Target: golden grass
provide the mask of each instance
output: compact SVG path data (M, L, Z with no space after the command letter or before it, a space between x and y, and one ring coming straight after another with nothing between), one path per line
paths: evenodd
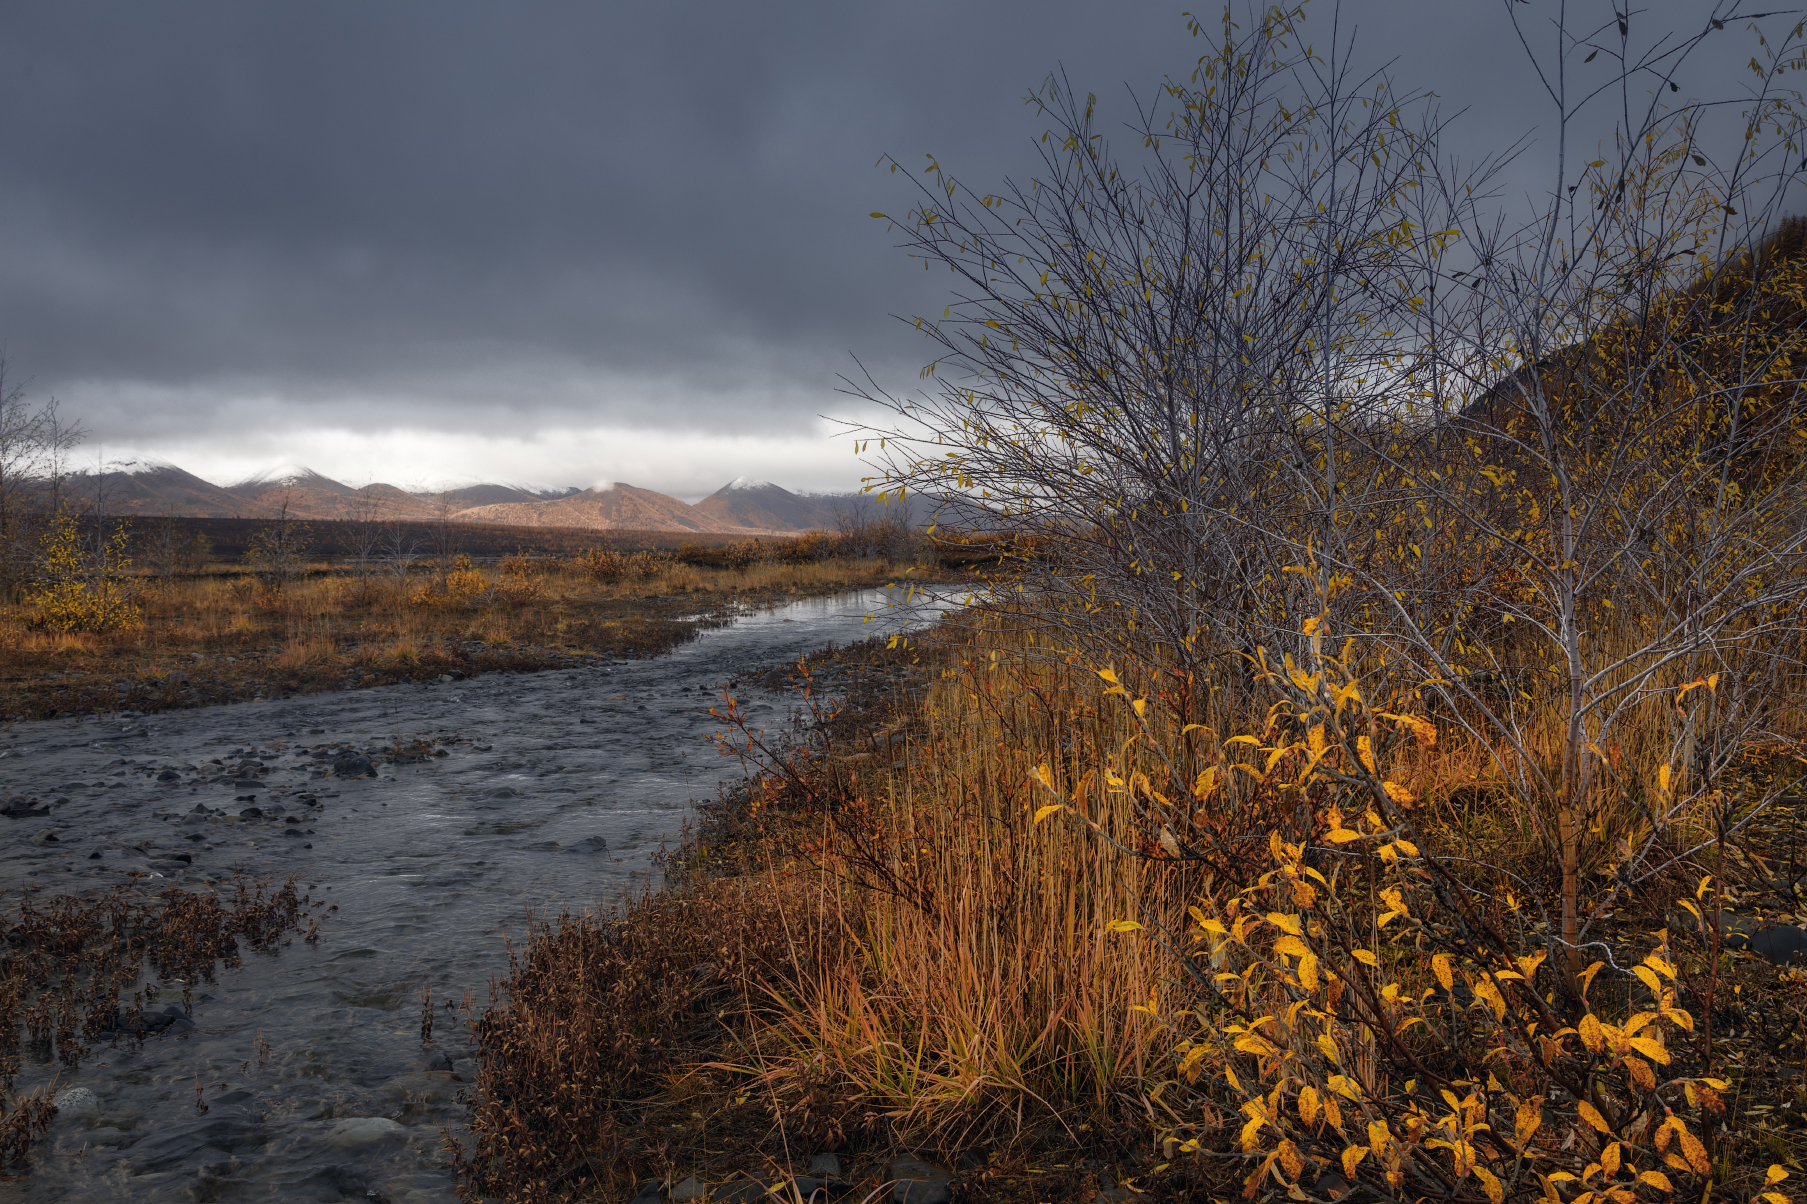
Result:
M256 693L339 688L421 672L478 671L486 667L549 668L586 654L645 655L668 649L695 633L689 618L734 607L884 584L903 572L934 579L934 571L880 560L758 565L739 572L652 558L653 575L604 585L590 579L573 560L511 558L499 566L467 566L453 573L449 591L419 565L405 582L387 574L360 578L321 565L278 592L242 573L218 571L146 586L139 600L144 623L132 630L100 635L39 630L29 606L0 606L0 717L27 717L124 706L149 709L252 697ZM170 683L178 669L199 684Z
M1321 1015L1374 1109L1408 1132L1411 1076L1500 1073L1516 1091L1532 1081L1515 1061L1468 1062L1511 1039L1477 991L1465 1014L1448 1010L1422 941L1443 939L1424 919L1437 899L1405 863L1371 855L1320 863L1341 889L1317 896L1325 960L1347 985L1364 972L1331 938L1373 946L1402 1003L1351 993L1315 996L1264 968L1286 964L1253 937L1212 947L1191 908L1214 920L1302 907L1285 882L1305 864L1273 843L1276 831L1322 831L1322 817L1283 782L1301 758L1293 751L1260 788L1207 793L1183 838L1210 856L1176 863L1138 820L1136 775L1164 790L1172 769L1274 768L1266 752L1228 739L1247 732L1269 748L1302 736L1256 692L1219 693L1189 733L1165 710L1106 696L1092 665L996 625L929 656L934 678L919 698L901 699L884 735L776 757L746 797L717 809L691 875L613 920L572 918L528 943L537 970L504 983L505 1011L518 1036L583 1007L624 1002L620 977L646 974L644 965L600 970L575 997L555 968L579 940L665 951L699 941L671 908L710 908L720 932L759 932L757 956L685 954L711 966L664 1003L658 1072L604 1078L546 1043L529 1073L490 1030L482 1035L485 1099L519 1101L547 1083L586 1098L583 1115L502 1116L480 1103L466 1185L535 1179L522 1199L614 1198L644 1176L711 1178L823 1148L993 1151L995 1198L1038 1199L1036 1167L1116 1164L1118 1174L1163 1175L1170 1193L1236 1194L1247 1171L1235 1144L1244 1098L1226 1086L1226 1066L1260 1091L1285 1089L1284 1073L1232 1049L1222 1026L1294 1014L1301 998ZM1807 1052L1800 974L1729 953L1674 924L1673 897L1694 891L1699 872L1683 863L1632 891L1594 931L1636 962L1659 940L1690 982L1696 1016L1721 1008L1718 1052L1702 1063L1693 1037L1671 1033L1672 1075L1732 1074L1754 1112L1688 1116L1690 1131L1716 1131L1714 1153L1742 1183L1740 1163L1798 1143L1769 1119L1792 1098L1761 1067ZM1481 919L1508 934L1513 958L1545 949L1534 922L1561 878L1548 850L1548 816L1514 793L1493 752L1444 715L1433 743L1402 734L1388 743L1382 768L1416 797L1408 811L1425 854L1445 859ZM1620 841L1647 821L1636 792L1668 755L1671 722L1660 700L1624 725L1588 817L1586 904L1607 898ZM1571 1102L1550 1115L1545 1165L1583 1168L1589 1141ZM1402 1073L1373 1035L1387 1008L1410 1005L1421 1070ZM1777 849L1760 837L1752 859L1733 849L1710 870L1728 881L1755 882ZM1602 975L1585 1006L1614 1021L1633 1008L1625 983ZM1714 800L1704 795L1668 836L1677 849L1705 834ZM1531 714L1529 754L1549 756L1559 738L1555 707ZM1383 929L1372 891L1405 890L1414 911ZM1198 1157L1139 1157L1168 1139L1210 1152ZM594 1152L588 1173L549 1178L579 1147ZM652 1033L649 1021L611 1011L608 1023ZM1221 997L1211 979L1219 970L1241 975ZM1560 997L1553 961L1539 990ZM1476 981L1476 966L1456 959L1456 977ZM1599 1097L1602 1107L1626 1086L1614 1078Z

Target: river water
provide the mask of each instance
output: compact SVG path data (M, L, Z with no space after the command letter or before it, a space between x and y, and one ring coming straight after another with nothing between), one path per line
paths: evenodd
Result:
M324 914L317 945L295 940L274 958L252 954L213 984L194 984L193 1030L102 1046L75 1070L26 1062L18 1086L85 1087L95 1098L73 1097L21 1175L0 1184L0 1201L382 1200L413 1204L454 1199L442 1126L457 1135L464 1114L455 1093L476 1078L463 1019L437 1006L434 1043L420 1041L420 989L430 986L437 1004L473 992L480 1006L505 963L505 934L521 932L527 914L607 906L651 879L653 853L679 834L693 799L711 798L740 768L717 750L716 692L750 669L896 628L891 591L868 591L750 613L659 659L247 703L153 716L16 723L0 734L0 794L35 797L49 817L0 820L0 893L95 894L145 873L139 889L207 891L238 869L279 882L290 875L337 909ZM324 771L337 760L419 741L447 751L408 765L376 760L376 778L349 779ZM749 683L733 690L757 726L784 724L789 698ZM160 1003L180 997L181 985L166 984Z

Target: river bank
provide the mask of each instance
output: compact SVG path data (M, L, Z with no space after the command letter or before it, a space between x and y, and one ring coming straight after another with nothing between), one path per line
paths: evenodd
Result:
M899 564L880 559L753 565L741 571L701 567L653 558L630 577L609 582L592 579L577 561L507 561L488 572L475 567L452 573L445 588L430 575L399 578L322 573L273 591L251 577L214 574L146 589L141 597L141 626L102 634L33 630L28 608L0 609L0 719L38 719L126 710L153 713L270 698L447 679L456 681L492 672L564 669L601 659L657 656L745 613L805 598L827 597L891 583L948 584L964 582L968 575L925 564Z
M0 826L0 891L92 898L123 884L149 897L172 885L199 895L230 892L236 873L280 883L292 875L323 911L317 933L195 986L191 1031L98 1045L73 1067L47 1048L23 1059L17 1090L83 1087L95 1101L62 1114L0 1200L383 1199L423 1204L452 1196L441 1125L456 1136L466 1114L456 1097L477 1079L469 1030L530 914L609 908L660 880L655 854L679 840L693 798L709 798L740 772L714 743L722 725L709 709L729 689L759 728L787 725L790 693L744 676L835 641L854 641L885 624L886 593L874 591L745 614L655 660L594 660L563 672L506 673L150 714L15 722L0 733L0 773L12 804ZM432 1036L422 1042L422 989L432 990Z

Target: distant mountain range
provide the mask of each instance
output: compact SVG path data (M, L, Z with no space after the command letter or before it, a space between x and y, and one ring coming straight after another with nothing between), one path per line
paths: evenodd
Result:
M113 515L266 518L285 513L301 519L454 520L507 525L716 533L781 534L836 527L846 516L870 512L872 501L860 495L798 495L772 483L738 478L693 506L666 495L624 483L588 489L537 490L501 484L481 484L438 492L412 492L382 483L353 487L298 465L272 469L230 486L217 486L171 463L131 460L69 479L65 486L74 496L94 500L102 511Z

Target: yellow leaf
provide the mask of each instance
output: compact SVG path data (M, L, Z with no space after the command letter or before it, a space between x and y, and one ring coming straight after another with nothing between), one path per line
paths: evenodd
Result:
M1664 764L1659 768L1658 777L1659 792L1665 796L1671 793L1671 771L1668 764Z
M1315 992L1318 988L1318 959L1308 950L1301 957L1297 971L1300 984L1302 988L1309 992Z
M1590 1011L1581 1020L1577 1028L1578 1034L1586 1047L1591 1052L1597 1054L1603 1051L1605 1044L1605 1036L1603 1027L1595 1016Z
M1577 1113L1585 1122L1598 1131L1605 1134L1610 1134L1611 1130L1604 1118L1596 1108L1589 1102L1581 1099L1577 1104Z
M1621 1163L1621 1147L1619 1143L1615 1142L1609 1144L1600 1152L1600 1168L1610 1177L1614 1177L1618 1174Z
M1474 1176L1480 1181L1491 1204L1503 1204L1504 1196L1504 1187L1500 1180L1488 1170L1476 1165L1473 1169Z
M1652 953L1644 959L1643 964L1650 967L1671 980L1675 980L1677 973L1676 968L1658 954Z
M1359 948L1352 951L1352 956L1358 961L1371 967L1378 967L1378 960L1375 954L1368 950Z
M1620 1059L1639 1086L1647 1090L1655 1089L1656 1079L1654 1073L1648 1063L1639 1058L1627 1055Z
M1038 824L1050 815L1067 809L1064 804L1049 804L1038 809L1035 813L1033 819L1033 824Z
M1432 962L1433 973L1441 986L1446 992L1451 990L1453 986L1453 977L1450 957L1446 954L1439 953L1433 957Z
M1098 671L1098 676L1108 683L1114 685L1119 684L1119 680L1112 669L1107 668Z
M1259 1132L1266 1122L1258 1116L1244 1124L1240 1134L1240 1144L1243 1151L1247 1152L1255 1150L1259 1144Z
M1665 1065L1670 1063L1670 1056L1661 1044L1649 1037L1633 1037L1627 1043L1632 1048L1645 1055L1658 1064Z
M1283 935L1273 946L1275 952L1294 957L1302 957L1308 955L1311 950L1297 937L1289 935Z
M1050 767L1045 763L1038 766L1036 772L1037 780L1045 787L1051 791L1058 793L1055 788Z
M1139 718L1145 716L1147 705L1147 700L1138 698L1132 701L1131 705Z
M1400 783L1392 782L1387 782L1382 784L1385 792L1389 799L1396 803L1403 804L1409 804L1416 801L1416 796L1407 788Z
M1682 1153L1688 1163L1697 1174L1704 1176L1711 1174L1711 1163L1703 1144L1697 1137L1683 1128L1678 1128L1677 1133Z
M1303 1170L1303 1160L1296 1144L1290 1138L1281 1142L1277 1151L1280 1163L1290 1180L1296 1182Z
M1521 1103L1517 1111L1515 1122L1516 1143L1521 1150L1527 1141L1536 1134L1542 1123L1540 1100L1530 1099Z
M1668 1177L1657 1171L1646 1171L1639 1174L1638 1181L1665 1192L1673 1192L1674 1188Z
M1364 1146L1352 1146L1347 1148L1342 1152L1341 1159L1345 1178L1353 1182L1357 1166L1364 1160L1369 1152L1369 1148Z
M1780 1182L1789 1176L1789 1172L1781 1165L1773 1164L1767 1170L1764 1187L1768 1187Z
M1326 833L1325 839L1338 844L1348 843L1362 838L1360 833L1352 830L1339 828Z
M1415 857L1419 855L1419 848L1413 843L1404 839L1398 839L1394 843L1399 850L1408 856Z
M1268 922L1279 928L1284 932L1296 937L1302 935L1302 931L1298 917L1281 913L1268 913L1266 917Z
M1366 769L1371 773L1377 772L1370 737L1363 735L1358 737L1357 746L1359 759Z
M1634 975L1650 990L1654 993L1661 993L1661 983L1656 974L1646 966L1639 965L1632 968Z
M1340 1052L1333 1038L1328 1033L1321 1033L1316 1039L1316 1044L1320 1051L1333 1063L1340 1062Z
M1193 791L1195 797L1201 800L1207 800L1216 788L1216 766L1205 768L1194 782Z
M1114 933L1122 933L1135 931L1143 929L1142 923L1131 920L1120 920L1109 921L1106 926L1107 931Z
M1313 1087L1307 1085L1300 1088L1297 1104L1301 1120L1309 1127L1315 1127L1320 1113L1321 1106L1318 1094Z

